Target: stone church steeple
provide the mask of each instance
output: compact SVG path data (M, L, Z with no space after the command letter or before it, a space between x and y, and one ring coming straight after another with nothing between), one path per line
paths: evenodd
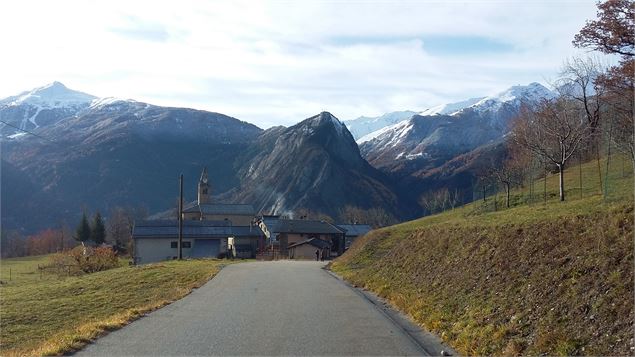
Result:
M210 194L211 194L209 185L208 181L208 177L207 168L205 167L202 172L198 185L198 205L210 203Z

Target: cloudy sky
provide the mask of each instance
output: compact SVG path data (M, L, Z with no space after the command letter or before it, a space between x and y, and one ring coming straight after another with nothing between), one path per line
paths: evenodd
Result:
M0 99L57 80L72 88L95 95L129 98L160 105L183 106L220 112L248 121L265 128L275 125L289 125L326 109L341 119L352 119L361 115L376 115L395 110L422 110L431 106L478 96L494 94L512 85L552 80L565 58L584 52L573 48L570 41L587 20L595 17L595 0L353 1L62 1L4 0L0 17Z

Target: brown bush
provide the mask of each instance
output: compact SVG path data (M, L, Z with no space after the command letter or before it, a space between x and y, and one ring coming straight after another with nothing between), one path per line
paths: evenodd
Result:
M53 255L51 259L50 269L60 274L76 275L84 273L91 273L115 268L119 266L119 262L115 252L109 247L99 247L95 248L82 246L78 246L71 250L61 253Z

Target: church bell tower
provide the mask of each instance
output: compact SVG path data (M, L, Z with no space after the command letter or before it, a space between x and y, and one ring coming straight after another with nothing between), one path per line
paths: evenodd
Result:
M208 177L207 168L205 167L202 172L198 185L198 203L199 205L203 204L207 204L210 203L210 189L208 181Z

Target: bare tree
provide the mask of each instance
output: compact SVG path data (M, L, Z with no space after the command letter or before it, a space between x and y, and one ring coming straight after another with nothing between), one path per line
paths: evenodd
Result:
M348 205L341 209L337 219L342 223L353 224L367 224L375 228L383 227L389 225L395 224L399 221L393 216L380 207L375 207L368 209L364 209L354 206Z
M597 79L602 73L604 69L597 60L590 58L585 58L575 57L566 61L560 73L560 79L557 87L561 95L567 98L577 101L583 106L587 122L589 126L589 132L588 141L590 149L595 153L600 191L602 190L602 174L600 162L600 133L599 127L602 123L602 119L604 112L605 88L597 83Z
M584 110L580 104L562 97L551 100L544 100L535 108L523 107L512 131L512 140L549 162L557 166L559 173L560 200L565 201L564 180L564 172L566 163L581 145L588 136L589 126L585 118Z
M454 209L456 205L460 202L460 194L458 190L448 190L448 188L442 188L437 190L428 192L421 196L419 202L424 209L429 213L427 214L432 214L444 211L448 208Z
M511 155L510 147L508 150L508 157L504 159L501 163L491 163L490 165L489 172L490 176L505 187L506 193L506 207L510 208L510 198L511 188L522 185L523 177L524 177L525 163L521 158L516 158Z
M598 78L598 84L605 89L604 93L606 100L613 122L613 134L611 137L612 141L618 149L628 155L635 165L635 144L634 117L633 108L635 108L635 81L634 77L635 69L635 60L631 59L622 62L620 66L616 66L611 68Z

